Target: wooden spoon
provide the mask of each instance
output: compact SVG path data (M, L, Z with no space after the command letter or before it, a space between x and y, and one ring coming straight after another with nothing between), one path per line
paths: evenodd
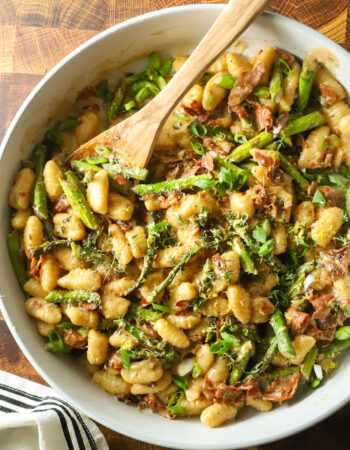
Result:
M139 111L128 118L95 137L81 146L72 154L70 159L81 159L96 155L95 146L103 145L109 148L127 164L131 166L146 167L151 157L153 150L162 127L170 114L183 96L220 54L226 50L266 8L273 0L231 0L220 15L180 70L157 96Z

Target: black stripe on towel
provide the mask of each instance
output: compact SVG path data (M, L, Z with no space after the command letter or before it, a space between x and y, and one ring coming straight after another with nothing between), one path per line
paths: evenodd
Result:
M74 447L71 438L68 428L67 422L65 417L61 410L57 408L45 408L41 409L37 409L32 411L39 411L37 412L48 410L55 411L57 414L59 418L61 425L69 450L74 450Z
M50 404L46 400L50 399L58 403L51 403L62 407L71 420L76 434L78 443L81 450L85 450L84 443L81 434L80 430L75 420L72 416L67 409L68 408L73 412L83 429L90 445L92 450L97 450L97 447L95 441L92 436L89 429L86 425L78 411L77 411L69 404L63 400L56 397L42 397L32 394L26 392L19 389L8 386L0 383L0 389L22 397L28 398L28 399L38 403L37 408L42 404ZM28 405L15 399L10 398L6 396L6 401L13 403L24 408L35 408L35 405ZM18 412L5 407L1 407L7 410L3 412ZM8 399L14 400L12 402ZM63 407L64 404L67 408Z
M36 395L30 394L26 392L0 383L0 389L22 396L35 401L40 401L44 398Z
M12 410L4 406L1 406L0 404L0 411L7 413L12 413L17 411L13 410Z
M56 406L62 409L67 415L70 419L71 420L74 431L77 438L78 445L80 450L86 450L86 448L78 425L75 419L71 414L69 410L63 405L62 405L60 400L55 398L52 398L52 400L49 400L43 399L33 411L37 411L42 406L51 405Z
M45 397L47 398L58 401L66 406L70 409L71 409L74 414L84 430L92 450L97 450L96 442L95 441L91 434L89 429L86 425L78 411L73 408L70 404L61 399L59 399L55 397Z
M24 403L18 400L14 399L13 398L4 396L0 394L0 400L4 400L3 401L14 405L25 409L32 409L34 405L30 405L26 403Z

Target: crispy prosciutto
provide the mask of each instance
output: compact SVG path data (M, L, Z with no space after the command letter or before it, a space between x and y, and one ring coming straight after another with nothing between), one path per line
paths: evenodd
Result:
M323 252L322 257L322 261L323 265L332 279L335 280L343 277L349 274L350 254L350 242L340 249Z
M304 334L308 326L310 317L309 314L304 312L300 311L293 307L290 307L286 312L285 316L287 321L288 326L292 329L292 331L295 335L299 335Z
M322 96L328 105L334 105L338 100L339 102L339 97L335 90L330 86L326 84L322 83L320 83L319 86Z
M153 413L157 413L168 419L174 419L175 415L169 411L167 407L161 402L155 394L148 394L147 396L143 398L139 404L139 408L142 409L143 405L144 404L145 404L151 409Z
M265 64L261 63L256 66L252 71L248 72L244 72L237 80L233 88L230 93L228 101L229 108L232 110L233 108L243 102L249 95L253 91L254 87L258 85L265 71Z
M269 401L280 402L280 403L293 397L298 386L299 381L301 373L297 372L293 374L283 378L276 379L266 388L262 398Z

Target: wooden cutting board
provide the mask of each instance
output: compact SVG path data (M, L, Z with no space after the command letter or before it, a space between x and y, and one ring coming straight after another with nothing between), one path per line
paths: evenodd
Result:
M72 50L99 32L117 23L141 14L171 6L197 3L196 0L27 0L0 0L0 139L2 138L14 115L25 98L46 72ZM288 16L316 29L350 50L350 0L276 0L271 7L272 11ZM275 450L283 448L285 450L343 450L350 448L349 439L350 405L322 423L293 437L260 447L261 449ZM11 372L34 381L45 383L26 359L15 342L0 313L0 369ZM160 448L125 437L101 426L111 449L126 450L156 450ZM216 3L220 0L206 0L198 3Z

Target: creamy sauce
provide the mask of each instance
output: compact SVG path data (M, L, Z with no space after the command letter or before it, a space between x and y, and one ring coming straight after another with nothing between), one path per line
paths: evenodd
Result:
M238 40L234 42L233 46L232 46L235 53L242 55L248 48L248 43L242 40Z
M323 47L318 47L311 49L308 53L308 57L312 60L316 61L324 65L330 72L334 73L334 71L338 66L339 68L339 61L337 57L325 46L321 46Z

